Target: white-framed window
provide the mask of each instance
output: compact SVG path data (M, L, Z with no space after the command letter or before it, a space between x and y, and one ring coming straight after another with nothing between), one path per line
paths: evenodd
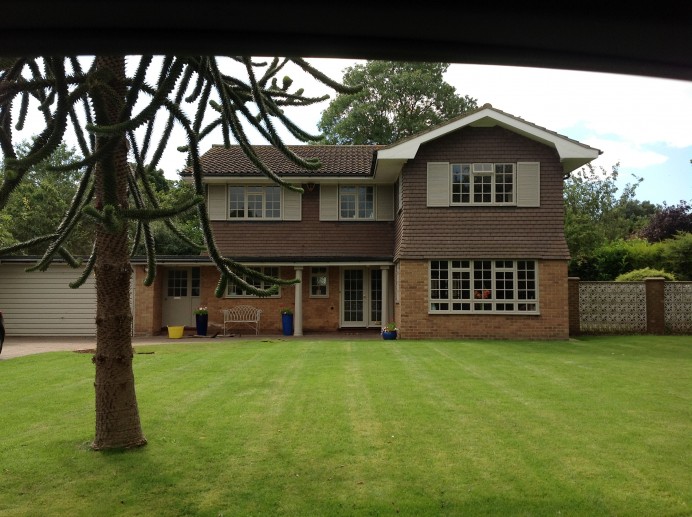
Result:
M256 296L244 290L241 286L229 282L227 290L227 297L236 298L254 298ZM279 272L279 267L253 267L249 269L257 271L274 278L278 278ZM245 279L250 284L259 289L269 289L272 284L253 277L249 277ZM271 297L276 298L280 297L280 292L279 294L273 295Z
M310 297L317 298L324 298L328 297L328 267L311 267L310 282Z
M429 309L431 313L497 313L538 314L538 290L537 265L534 260L487 260L431 260L429 266Z
M277 186L258 186L230 185L228 192L228 198L229 210L228 215L229 219L281 219L281 187Z
M511 205L516 204L515 191L515 163L469 163L467 164L451 164L451 182L452 194L451 205L458 205L468 204L473 205L483 204L498 205Z
M341 185L339 188L339 219L344 220L371 220L375 219L375 186L359 186Z

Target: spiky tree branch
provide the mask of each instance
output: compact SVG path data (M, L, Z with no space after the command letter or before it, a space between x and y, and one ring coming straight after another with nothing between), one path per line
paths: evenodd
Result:
M51 169L56 173L79 170L85 171L78 190L57 232L0 250L0 256L42 242L47 244L46 252L33 269L46 269L56 257L67 258L70 265L79 266L63 245L85 215L113 232L129 221L135 222L135 246L143 236L149 265L155 265L155 248L150 223L160 219L180 237L185 238L172 221L174 217L196 208L209 256L221 274L220 285L232 281L258 297L274 294L278 286L295 281L267 278L222 255L214 241L204 196L199 148L202 140L219 130L226 145L236 142L251 162L271 180L286 188L301 191L278 176L258 157L249 141L244 125L252 127L288 159L310 171L321 166L317 159L299 157L283 143L276 128L278 123L303 142L320 139L302 130L284 115L284 107L307 106L324 100L329 96L309 97L300 89L291 90L294 82L287 76L277 77L291 63L319 81L340 93L353 93L354 88L332 80L301 58L289 57L260 62L244 56L230 56L231 61L243 65L247 80L223 73L219 58L212 56L163 56L157 70L152 56L141 56L131 77L123 78L127 91L124 100L112 87L112 73L91 65L85 71L78 57L45 56L4 61L0 74L0 147L5 157L5 167L0 184L0 210L31 167L52 154L70 127L77 140L83 159ZM149 173L156 169L175 124L183 129L188 143L179 150L186 151L196 195L178 206L161 207L149 183ZM104 161L123 138L127 137L134 160L134 168L128 182L132 208L120 206L112 197L114 173ZM18 104L17 129L24 126L31 98L37 102L46 124L25 156L17 158L11 124L13 107ZM89 175L96 163L101 163L105 190L104 205L93 205L93 185ZM117 122L107 125L94 123L96 116L104 110L104 101L121 107ZM154 124L161 114L167 120L158 141L154 143ZM260 278L273 286L268 289L256 289L246 278ZM148 267L147 285L153 281L156 267ZM144 127L141 143L136 139L136 131ZM93 254L85 266L87 276L94 259ZM157 77L153 85L146 83L149 77ZM96 146L97 137L102 137L100 145Z

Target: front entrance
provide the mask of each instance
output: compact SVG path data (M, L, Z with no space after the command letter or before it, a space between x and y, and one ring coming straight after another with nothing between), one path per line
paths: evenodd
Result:
M167 268L163 292L162 321L162 326L195 326L194 309L198 307L200 299L200 267L190 268Z
M381 326L382 292L382 270L378 268L343 268L342 272L341 281L342 286L341 291L341 327L362 327Z

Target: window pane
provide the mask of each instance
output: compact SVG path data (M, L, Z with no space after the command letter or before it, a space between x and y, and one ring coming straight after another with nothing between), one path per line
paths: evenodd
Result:
M327 267L313 267L311 271L311 296L327 296L328 292L327 291L328 280L327 271Z
M277 186L265 187L265 205L265 218L277 219L281 217L280 208L280 195L281 197L280 187Z
M244 197L245 187L240 187L233 186L229 188L229 218L245 218L244 203Z
M228 295L234 297L250 297L255 296L242 289L239 285L229 283L228 290ZM264 281L254 277L249 276L244 280L257 289L268 289L272 285L270 281ZM251 269L272 277L278 278L279 272L279 267L266 267L262 268L258 267L253 267Z
M513 202L513 174L514 168L513 164L496 164L495 169L495 201L498 203L509 203Z
M171 269L168 273L167 292L167 296L172 297L183 297L187 296L188 284L188 274L187 270Z
M452 164L452 203L468 203L470 200L470 174L471 166L468 164Z
M343 219L354 219L356 216L356 187L349 187L341 186L339 190L340 196L340 217Z
M374 187L359 187L358 194L358 218L363 219L374 219Z
M492 176L488 175L475 175L473 178L473 199L474 203L490 203L492 200Z
M431 265L431 298L435 300L444 300L448 299L448 263L444 261L434 261Z
M264 193L262 187L247 187L247 218L261 218L263 215L263 207Z

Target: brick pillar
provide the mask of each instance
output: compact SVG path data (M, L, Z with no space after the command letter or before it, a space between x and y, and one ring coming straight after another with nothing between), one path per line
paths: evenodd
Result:
M659 277L645 278L646 294L646 305L647 333L654 334L665 334L664 298L664 288L665 280Z
M580 277L568 277L568 302L569 324L569 336L575 336L580 335L580 316L579 293L579 287Z

